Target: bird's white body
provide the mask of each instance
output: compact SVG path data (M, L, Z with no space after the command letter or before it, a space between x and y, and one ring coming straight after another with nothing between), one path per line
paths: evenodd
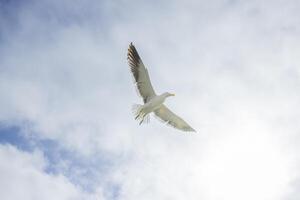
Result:
M148 102L141 106L141 108L140 112L144 114L142 115L146 115L145 116L150 113L154 111L160 107L164 102L165 100L169 95L165 93L161 95L158 95L149 100Z

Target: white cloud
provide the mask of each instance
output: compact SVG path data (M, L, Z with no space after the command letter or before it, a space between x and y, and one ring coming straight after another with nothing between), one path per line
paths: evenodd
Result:
M45 169L47 165L47 160L44 158L42 153L38 151L31 153L25 153L9 145L0 145L0 170L1 174L0 187L1 199L6 200L17 200L22 199L26 200L45 199L72 200L79 199L77 200L88 199L103 199L100 193L94 196L89 195L82 191L61 174L57 175L53 175L45 173Z
M284 196L291 191L290 184L293 179L292 156L287 153L276 132L272 132L253 120L249 120L248 122L244 121L239 124L235 123L236 128L231 130L228 128L216 137L215 133L201 132L214 135L208 136L191 135L175 136L165 135L158 137L156 133L149 136L142 135L140 141L137 141L135 159L128 165L121 168L115 179L123 184L123 189L121 195L123 199L184 199L205 199L209 200L220 199L283 199Z
M176 1L172 4L164 1L160 4L132 1L76 3L66 2L61 6L55 1L36 2L27 10L21 9L17 31L7 36L5 45L1 46L0 105L0 119L7 123L26 127L27 133L39 138L52 139L68 151L93 161L102 156L111 159L110 168L100 175L96 166L93 173L100 177L99 184L116 184L120 186L120 193L117 199L225 199L255 199L260 200L289 198L290 191L297 191L299 176L299 125L300 113L297 109L300 98L299 91L300 79L298 48L300 41L297 37L299 30L299 3L295 1L253 1L249 2L216 0L212 1ZM177 93L176 97L166 103L198 130L197 136L182 134L153 120L148 126L138 126L131 117L130 104L137 101L126 62L126 48L130 41L135 42L144 62L148 66L154 87L160 92L167 90Z

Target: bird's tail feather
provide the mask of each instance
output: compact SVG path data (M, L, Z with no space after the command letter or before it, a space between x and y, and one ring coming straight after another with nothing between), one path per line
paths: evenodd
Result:
M142 105L140 104L133 104L132 106L132 110L133 114L135 117L135 119L137 119L141 111L142 107Z

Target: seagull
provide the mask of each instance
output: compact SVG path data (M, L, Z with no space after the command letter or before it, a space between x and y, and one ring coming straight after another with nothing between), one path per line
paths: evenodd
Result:
M144 105L136 104L133 105L133 110L136 120L139 120L140 125L145 122L149 122L150 113L154 113L161 121L175 128L184 131L197 132L181 118L175 114L163 104L166 98L176 95L168 92L157 95L154 90L151 83L147 68L146 68L141 59L134 45L130 43L128 50L127 58L130 69L132 73L137 90L139 94L143 100Z

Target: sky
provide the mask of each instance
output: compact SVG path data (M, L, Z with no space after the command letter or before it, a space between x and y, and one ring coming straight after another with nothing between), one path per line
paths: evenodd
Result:
M145 1L129 0L27 0L23 1L1 0L0 6L0 192L2 200L136 200L254 200L298 200L300 196L300 92L300 38L300 2L296 0L254 0L250 1L230 0ZM168 91L177 95L166 100L166 105L190 124L198 133L185 133L162 124L152 116L149 124L139 126L131 112L131 104L143 102L136 93L126 58L129 42L133 42L149 72L153 86L158 94Z

